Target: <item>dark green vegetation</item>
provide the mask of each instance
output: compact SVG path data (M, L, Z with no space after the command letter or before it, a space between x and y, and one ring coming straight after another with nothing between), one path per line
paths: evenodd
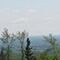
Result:
M43 36L44 37L44 41L49 44L49 48L45 49L44 51L36 53L36 51L35 52L32 50L33 49L33 47L31 48L30 44L32 43L30 42L29 38L27 38L27 44L26 44L26 47L24 45L25 44L24 41L26 37L28 36L28 33L26 31L24 31L21 33L19 31L15 34L13 33L11 34L8 32L8 29L5 28L4 31L2 32L1 37L0 39L2 41L2 46L0 50L0 60L60 60L60 54L59 53L60 53L60 48L59 48L60 47L59 44L56 42L57 40L52 36L52 34L49 34L49 36L47 37L46 36ZM16 52L15 50L12 49L13 46L15 45L13 43L18 40L20 44L19 44L20 47L19 47L20 49L19 51ZM36 54L39 54L39 55L36 55ZM37 41L38 42L38 41ZM43 47L43 46L42 46ZM15 47L16 48L16 47ZM36 54L35 53L36 53Z
M33 52L32 54L31 50L33 48L28 47L30 46L30 42L28 37L27 40L27 44L25 54L26 57L24 57L28 60L31 60Z

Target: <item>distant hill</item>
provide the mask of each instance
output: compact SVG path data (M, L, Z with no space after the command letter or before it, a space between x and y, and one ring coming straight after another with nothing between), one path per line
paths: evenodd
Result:
M34 53L38 53L43 51L48 48L49 48L49 44L45 42L45 38L44 40L43 36L28 36L31 42L31 47L33 47L33 51ZM20 50L20 45L19 41L15 41L14 44L16 45L11 48L16 52L19 52ZM60 35L57 35L53 36L57 39L57 43L59 43L60 45ZM1 40L0 43L0 49L2 45L2 44ZM26 38L24 44L25 42L25 47L26 45Z

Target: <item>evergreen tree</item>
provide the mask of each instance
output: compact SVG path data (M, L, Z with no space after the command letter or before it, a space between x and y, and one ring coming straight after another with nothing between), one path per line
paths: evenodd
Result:
M33 54L31 50L33 48L30 48L30 41L28 37L27 40L27 44L25 53L26 57L24 57L28 60L31 60L32 56L32 54Z

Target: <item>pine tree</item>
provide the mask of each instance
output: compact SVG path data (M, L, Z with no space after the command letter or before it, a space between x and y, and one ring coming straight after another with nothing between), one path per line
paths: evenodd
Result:
M25 53L26 57L24 57L28 60L31 60L32 54L33 54L31 50L32 48L30 46L30 41L28 37L27 39L27 44Z

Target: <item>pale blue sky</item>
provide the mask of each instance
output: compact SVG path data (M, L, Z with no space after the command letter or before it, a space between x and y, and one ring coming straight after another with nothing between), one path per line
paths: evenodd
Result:
M60 0L0 0L0 34L2 30L3 32L4 27L6 27L9 31L10 32L14 32L14 33L18 31L18 30L22 32L23 30L27 30L25 31L29 32L29 35L46 35L50 33L52 33L54 35L60 35Z

